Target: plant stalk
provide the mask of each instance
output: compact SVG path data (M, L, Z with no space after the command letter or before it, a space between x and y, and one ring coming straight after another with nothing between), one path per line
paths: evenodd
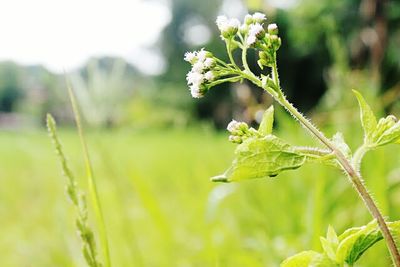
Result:
M341 166L348 176L350 181L365 204L371 215L376 219L383 236L385 240L393 262L396 267L400 267L400 255L393 237L388 227L386 222L369 192L364 184L363 178L358 170L360 167L354 167L351 163L339 149L320 131L293 106L286 98L280 89L278 73L276 61L276 52L274 56L275 58L272 68L272 78L275 84L281 91L276 94L271 94L274 99L280 104L287 109L287 110L293 117L299 121L301 125L311 132L311 134L317 137L326 147L332 151ZM243 73L245 77L258 86L270 93L270 88L267 88L267 84L263 86L259 78L252 74L249 75L247 72ZM360 154L364 153L360 150Z
M396 267L400 267L400 255L393 237L388 227L386 222L373 199L367 190L360 172L356 171L355 169L340 150L339 151L332 142L298 111L285 97L281 97L281 99L277 99L279 103L283 105L299 122L313 134L334 153L339 163L347 174L352 184L366 205L370 213L377 221L380 229L384 237L391 255L393 262Z

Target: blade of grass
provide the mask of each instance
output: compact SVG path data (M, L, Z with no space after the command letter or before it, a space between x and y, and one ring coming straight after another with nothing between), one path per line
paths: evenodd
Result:
M86 141L84 137L83 129L78 105L71 85L66 78L66 82L69 96L72 107L79 136L82 148L86 171L89 190L96 217L96 222L98 226L99 230L100 240L101 245L104 256L105 267L111 267L111 263L109 249L108 241L104 219L100 201L98 194L96 183L94 177L93 170L88 151L88 147Z

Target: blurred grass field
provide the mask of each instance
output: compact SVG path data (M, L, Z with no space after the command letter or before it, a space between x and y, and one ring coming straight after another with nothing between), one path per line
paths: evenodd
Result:
M135 132L124 130L89 132L87 137L104 212L109 239L113 266L276 266L286 257L302 250L319 249L319 236L324 235L329 223L340 233L348 227L361 225L371 221L370 217L342 173L328 167L311 164L299 170L284 173L275 178L256 180L232 184L214 184L209 181L209 177L219 174L228 167L233 157L234 146L227 141L227 134L200 127L189 129ZM0 176L0 222L2 229L0 239L0 266L85 266L74 224L74 212L64 193L65 180L47 134L43 130L27 132L0 132L1 163ZM400 192L398 185L400 181L399 158L395 146L367 154L363 167L366 179L384 213L394 219L399 218ZM82 188L86 187L83 161L76 131L70 129L60 131L60 137L70 164ZM297 144L309 145L309 139L303 129L293 123L281 123L277 135ZM390 266L389 257L382 242L367 253L357 266ZM359 126L347 128L349 143L358 143Z

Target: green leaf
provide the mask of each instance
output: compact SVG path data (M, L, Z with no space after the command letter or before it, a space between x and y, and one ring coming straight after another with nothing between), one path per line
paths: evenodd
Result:
M233 162L231 167L222 175L218 176L212 178L212 181L218 181L227 182L258 178L264 178L270 176L275 176L285 170L296 169L303 165L307 157L296 152L294 148L281 139L273 135L267 135L263 137L251 137L247 139L241 144L237 148L235 152L236 157Z
M290 257L283 262L282 262L280 266L283 267L311 267L309 266L318 267L338 267L339 265L330 259L325 255L314 251L303 251L291 257Z
M375 116L372 110L363 97L358 91L354 90L353 91L358 101L360 109L360 114L362 126L364 130L365 141L372 141L372 136L375 130L377 125L377 121Z
M336 252L339 242L338 236L332 226L329 225L326 238L322 237L320 239L322 247L324 252L332 261L336 261Z
M264 112L263 117L258 130L260 134L265 135L271 134L272 132L273 125L274 119L274 108L272 105Z
M327 239L330 243L335 245L336 247L339 243L339 240L337 235L334 229L330 224L328 227L327 235Z
M392 127L387 130L378 138L377 143L379 145L384 145L390 143L399 143L400 139L400 121L397 121Z
M373 221L367 225L363 227L355 228L351 229L351 231L344 233L346 238L340 237L341 241L336 254L337 256L337 261L341 263L345 262L352 265L358 260L365 251L377 242L383 238L376 222L377 221Z
M335 260L336 258L336 251L335 246L331 243L325 238L324 237L320 237L320 241L324 252L331 260Z
M377 223L375 220L365 226L350 228L338 237L332 227L328 227L327 238L321 237L321 243L324 251L321 253L313 251L305 251L295 255L285 260L281 265L283 267L300 267L307 266L322 267L345 266L353 266L355 263L363 254L367 250L383 238ZM388 222L387 225L396 240L400 235L400 221Z
M282 262L280 266L283 267L308 267L314 258L315 258L321 255L320 253L313 251L309 250L311 251L304 251L297 254L288 258L284 261Z

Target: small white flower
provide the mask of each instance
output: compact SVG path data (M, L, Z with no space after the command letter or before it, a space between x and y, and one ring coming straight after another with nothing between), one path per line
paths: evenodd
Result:
M255 21L260 23L266 20L266 15L262 13L258 12L257 12L253 14L252 17Z
M237 120L232 120L227 126L227 130L232 133L232 132L236 131L239 127L240 126L240 122L236 121Z
M214 65L215 61L213 58L208 58L204 61L204 65L206 68L210 68Z
M244 19L244 23L248 25L252 24L253 22L253 16L249 14L247 14Z
M190 87L191 94L193 98L199 98L203 97L203 94L200 89L200 86L196 84L195 84L191 86Z
M209 81L212 81L215 77L214 73L211 71L209 71L204 74L204 78Z
M196 62L195 64L193 64L192 68L192 72L202 73L202 72L204 68L204 63L200 61Z
M257 35L263 31L264 30L261 24L257 23L250 25L249 31L249 35Z
M228 23L229 27L237 29L239 28L241 24L239 20L235 18L231 18L233 19L230 19Z
M240 25L240 21L238 19L232 18L234 19L229 19L225 16L218 16L216 22L216 23L218 27L221 32L221 35L225 37L235 35Z
M187 80L188 85L192 84L201 85L204 80L204 75L201 74L197 72L192 72L192 71L188 73L186 78Z
M239 27L239 31L243 34L246 34L248 31L248 25L246 24L244 24Z
M196 53L194 52L186 52L184 56L184 60L190 63L193 63L196 58Z
M277 24L273 23L274 24L269 24L267 29L268 31L268 33L273 34L277 34L278 32L278 28Z
M216 20L217 27L221 30L221 31L227 27L228 23L228 19L227 17L222 15L223 16L218 16Z
M199 61L204 62L206 59L207 55L207 51L203 50L205 49L203 47L201 50L197 52L197 57Z
M255 35L249 35L247 38L246 43L249 47L250 46L256 43L257 39Z

